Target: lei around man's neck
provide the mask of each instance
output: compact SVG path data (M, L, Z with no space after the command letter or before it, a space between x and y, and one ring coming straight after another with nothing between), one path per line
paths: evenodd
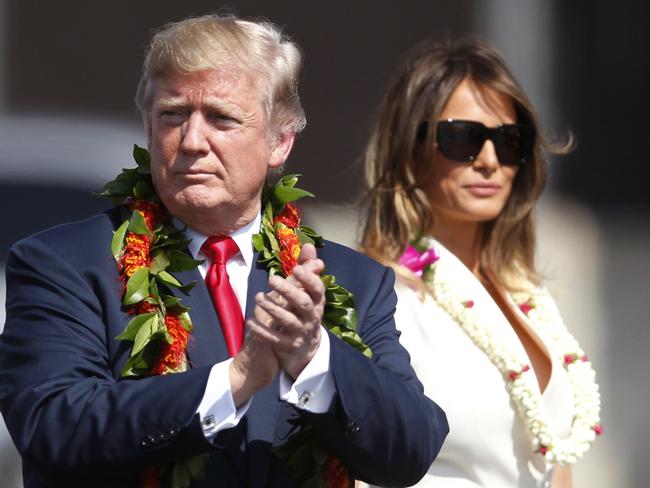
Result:
M121 371L121 377L138 377L178 373L188 369L187 348L193 327L188 308L169 290L176 288L188 293L196 283L182 284L172 273L196 269L203 261L195 260L187 251L188 241L182 231L175 228L170 215L156 193L151 178L151 159L146 149L134 145L133 154L137 168L126 168L113 180L107 183L99 195L110 199L124 210L126 218L113 234L111 248L123 285L122 304L132 317L117 339L133 343L129 356ZM295 186L300 175L286 175L272 185L267 182L263 190L261 224L259 232L252 237L252 244L259 255L258 262L264 265L270 275L289 276L297 263L302 245L309 242L321 248L324 240L314 230L301 224L300 214L295 204L298 199L315 196ZM303 426L277 451L305 486L320 486L324 481L330 486L347 486L347 470L314 436L311 428ZM353 294L338 284L334 276L322 274L326 301L323 324L330 332L369 358L373 353L356 332L356 312ZM208 455L201 455L145 470L141 475L141 486L170 486L174 488L187 488L193 479L202 477Z

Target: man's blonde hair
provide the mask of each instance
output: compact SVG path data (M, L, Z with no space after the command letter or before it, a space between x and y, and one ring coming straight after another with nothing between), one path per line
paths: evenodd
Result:
M146 125L151 106L156 82L170 75L189 73L209 69L233 70L242 68L260 76L263 83L266 113L271 126L283 132L300 132L307 123L300 101L297 89L302 57L299 48L271 23L263 20L252 21L239 19L232 15L211 14L187 19L166 25L154 34L145 54L142 76L139 83L135 100L137 107Z

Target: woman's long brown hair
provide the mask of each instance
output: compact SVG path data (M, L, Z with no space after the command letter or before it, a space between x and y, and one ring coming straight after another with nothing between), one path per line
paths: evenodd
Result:
M532 159L520 167L505 207L496 219L481 225L480 242L480 266L501 285L511 289L515 286L510 277L522 276L535 283L540 280L535 267L535 242L534 207L545 185L546 169L544 150L556 153L569 151L572 139L562 145L547 144L541 135L538 118L531 103L497 51L493 47L474 39L421 44L408 54L390 82L364 155L367 189L367 218L361 242L362 251L381 262L394 265L410 240L430 232L436 216L432 210L426 187L434 159L436 122L456 87L465 79L471 80L477 87L491 89L511 97L519 121L534 125L536 136ZM418 137L418 128L423 121L428 121L426 138Z

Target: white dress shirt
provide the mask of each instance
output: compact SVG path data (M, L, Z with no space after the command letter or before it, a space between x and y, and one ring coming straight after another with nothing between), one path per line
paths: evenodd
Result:
M322 413L327 410L335 394L335 386L329 367L329 351L330 347L328 334L321 324L321 338L318 351L295 381L285 373L281 372L279 391L279 398L300 408L315 413ZM245 403L238 409L234 405L229 377L230 358L213 366L206 386L206 390L197 410L200 416L204 434L209 439L221 430L235 427L249 408L251 400ZM226 263L226 269L233 289L245 317L249 273L253 265L254 253L252 245L252 236L260 229L261 215L258 213L255 219L246 226L229 235L239 248L239 252ZM188 227L185 231L186 238L191 239L188 249L194 258L207 260L198 268L204 279L210 264L210 256L203 255L201 248L208 237ZM194 326L200 327L201 323Z

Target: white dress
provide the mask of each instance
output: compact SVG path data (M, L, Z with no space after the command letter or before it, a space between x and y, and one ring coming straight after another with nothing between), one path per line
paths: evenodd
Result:
M426 475L417 486L452 488L499 487L550 487L551 467L541 454L534 452L531 439L512 402L503 377L484 352L478 348L455 321L428 295L421 301L419 292L398 281L396 287L398 302L395 318L397 327L402 333L400 341L410 353L412 364L425 389L425 394L439 404L447 414L450 432L439 454ZM483 326L490 328L491 334L513 351L524 364L531 364L526 352L514 330L494 300L474 275L450 252L436 243L440 257L436 265L436 276L444 276L447 284L456 296L473 302L473 307ZM542 402L554 434L564 438L569 435L573 414L573 398L568 376L560 361L554 357L550 380L542 396ZM557 315L557 320L562 322L553 301L546 290L535 289L535 302L546 301L546 309ZM522 319L534 330L535 326L511 298L507 299ZM550 343L543 341L548 351L554 356ZM534 375L529 375L535 383L534 388L539 389Z

